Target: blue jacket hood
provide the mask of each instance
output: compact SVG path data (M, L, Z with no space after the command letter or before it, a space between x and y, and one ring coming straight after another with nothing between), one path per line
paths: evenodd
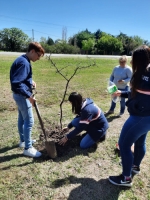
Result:
M93 104L94 103L92 99L88 98L86 98L82 105L82 108L80 109L82 109L89 105L89 104Z

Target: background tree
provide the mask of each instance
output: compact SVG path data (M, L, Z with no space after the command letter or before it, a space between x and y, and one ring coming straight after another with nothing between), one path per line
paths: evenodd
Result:
M94 33L95 41L95 53L98 54L98 44L97 46L98 42L98 39L100 39L102 35L102 31L99 29Z
M95 39L90 38L87 40L83 40L82 43L82 48L85 52L86 50L86 54L89 54L87 53L92 52L93 47L94 49L95 43Z
M47 42L47 41L46 37L41 37L40 39L40 43L46 44Z
M150 47L150 42L147 40L143 40L143 44L146 45Z
M116 38L120 40L121 41L123 46L123 50L122 54L128 55L127 54L127 47L129 39L129 37L125 34L121 32L120 33Z
M77 47L70 45L65 42L61 42L63 43L59 43L49 46L49 49L51 53L57 53L60 54L58 53L69 54L76 54L80 53L80 49Z
M108 34L104 33L103 32L103 36L98 40L98 45L97 43L98 49L99 52L103 52L104 56L106 54L110 55L108 54L113 54L115 53L120 54L123 50L123 46L121 41L120 41L116 38Z
M13 28L7 29L9 28L5 28L1 31L0 32L0 39L1 45L2 43L1 49L7 51L18 51L16 52L23 51L27 46L28 41L29 43L29 39L28 35L27 35L21 30L17 28Z
M133 49L137 48L139 46L144 44L144 40L140 37L138 36L133 36L134 44L134 48Z
M148 40L144 40L138 36L128 36L128 35L121 32L120 33L119 35L115 36L112 35L102 31L99 28L96 32L92 33L87 29L85 30L80 32L76 34L69 38L68 42L64 41L63 40L58 38L57 40L53 41L53 39L49 37L48 38L42 37L40 38L40 42L43 47L44 48L46 53L63 53L72 54L85 53L85 52L89 54L121 54L131 55L131 52L137 47L143 44L150 46L150 42ZM10 51L21 51L25 52L27 49L28 43L32 41L32 39L27 36L23 31L17 28L13 28L9 29L8 28L4 28L4 29L0 31L0 48L1 50Z
M54 53L50 51L52 50L51 49L50 46L54 44L54 41L50 38L48 36L48 39L44 38L46 37L41 37L40 39L40 43L44 49L46 53Z
M126 54L127 55L131 55L131 53L138 45L136 41L135 41L133 37L128 37L125 50Z
M48 38L46 42L48 45L53 45L54 43L53 39L49 37Z
M136 36L130 37L125 34L121 32L117 37L117 39L118 39L122 42L123 46L123 50L122 54L131 55L131 53L133 50L134 49L139 46L143 44L144 44L144 40L138 36Z
M77 34L74 35L68 39L68 44L72 45L73 46L77 46Z
M82 49L82 41L84 40L88 40L90 38L94 38L94 34L93 34L86 29L87 30L79 32L76 36L76 43L79 48Z

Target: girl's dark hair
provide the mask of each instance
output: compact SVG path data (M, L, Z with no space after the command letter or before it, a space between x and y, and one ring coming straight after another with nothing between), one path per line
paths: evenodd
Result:
M75 92L72 92L69 96L68 100L71 102L72 106L72 111L75 115L76 114L80 115L82 105L82 101L83 101L82 97L79 93Z
M131 81L132 92L131 95L134 96L135 96L136 92L136 88L137 90L140 84L141 77L145 72L150 71L150 48L148 46L144 45L141 46L137 48L137 49L133 51L132 58L132 65L133 75Z

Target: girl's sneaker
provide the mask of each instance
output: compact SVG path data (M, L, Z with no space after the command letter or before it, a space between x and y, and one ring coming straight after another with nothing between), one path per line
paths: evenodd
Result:
M110 176L109 179L110 182L115 185L122 186L131 187L132 185L132 178L131 177L129 178L125 178L122 174L118 176Z
M133 165L132 168L132 172L135 174L139 174L140 172L140 167L138 166Z

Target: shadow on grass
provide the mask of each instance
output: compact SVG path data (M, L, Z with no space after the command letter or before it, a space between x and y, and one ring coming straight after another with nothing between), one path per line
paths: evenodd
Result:
M0 148L0 153L4 153L8 151L18 147L18 144L17 144L15 145L14 145L10 147L7 146L1 149Z
M16 159L20 157L24 157L24 155L22 154L12 154L14 155L9 155L1 156L0 159L0 163L12 161L14 159ZM0 170L8 170L12 168L13 167L20 167L25 166L29 164L31 164L31 162L34 162L32 161L30 162L26 162L24 163L18 164L20 163L13 165L15 164L11 165L11 164L8 166L6 166L2 168L0 168Z
M5 170L3 171L11 169L13 167L21 167L26 166L32 163L33 162L27 162L25 163L16 165L12 165L5 167L1 168L1 170Z
M109 114L107 117L105 113L105 117L106 117L108 122L110 122L117 118L121 118L118 116L110 116Z
M0 163L11 161L11 160L16 159L19 157L23 157L25 155L21 154L12 154L14 155L9 155L1 156L0 159Z
M31 158L27 157L28 158L32 161L21 163L22 164L17 163L19 164L11 164L8 166L1 168L0 169L1 170L8 170L12 168L13 167L21 167L26 166L30 164L35 162L39 162L40 161L39 158ZM17 159L23 157L25 157L23 154L12 154L14 155L9 155L1 156L0 159L0 163L8 162L14 160L12 159Z
M73 200L77 199L88 200L94 199L95 200L117 200L121 191L123 190L130 189L128 188L127 188L115 186L110 183L109 183L108 179L101 179L98 181L95 180L91 178L78 178L74 176L69 176L69 177L62 179L57 180L51 183L50 187L55 188L61 187L65 185L74 184L80 184L80 186L76 186L76 188L71 191L69 196L67 200Z
M87 149L81 149L80 147L80 143L82 139L85 135L84 133L83 135L79 135L74 138L73 140L69 140L64 146L60 145L57 143L55 143L57 152L57 158L53 159L54 162L63 162L73 157L80 155L85 156L89 156L90 153L92 153L96 152L98 145L100 145L100 143L105 141L105 138L101 139L98 143L96 143L89 148ZM43 155L42 157L38 159L39 161L39 162L47 160L51 160L50 159L45 148L45 146L41 151Z
M76 136L73 140L69 140L66 145L62 146L57 143L56 144L57 155L59 155L54 159L52 159L49 157L45 148L42 143L42 148L44 149L40 149L40 145L39 144L35 144L35 148L39 150L42 154L42 156L38 158L30 158L32 161L28 163L21 164L11 165L8 167L1 168L3 169L1 170L6 170L14 166L19 167L24 166L28 164L31 164L31 162L37 162L39 163L44 162L48 160L51 162L63 162L73 157L80 155L85 156L89 156L89 154L95 152L98 144L96 142L94 145L87 149L81 149L80 147L80 143L81 139L86 135L84 134L82 135ZM8 155L0 156L0 163L8 162L14 159L16 159L20 157L24 157L24 155L22 154L10 154L12 155ZM18 145L15 145L11 147L5 147L1 149L0 150L1 153L4 153L10 150L18 147ZM106 139L103 139L98 142L100 143L102 142Z

